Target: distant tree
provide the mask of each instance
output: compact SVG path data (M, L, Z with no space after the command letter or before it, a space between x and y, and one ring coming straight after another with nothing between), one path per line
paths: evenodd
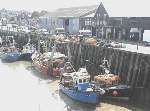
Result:
M40 13L38 11L34 11L31 16L32 18L36 18L40 16Z
M34 11L31 16L33 18L37 18L44 15L48 13L48 12L44 10L40 11L42 12Z
M47 11L43 10L40 12L40 16L42 16L48 13Z
M15 21L15 18L14 17L10 17L9 21Z

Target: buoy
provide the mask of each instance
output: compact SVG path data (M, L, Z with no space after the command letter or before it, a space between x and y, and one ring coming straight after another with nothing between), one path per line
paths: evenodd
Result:
M118 96L118 93L115 89L112 93L112 96Z

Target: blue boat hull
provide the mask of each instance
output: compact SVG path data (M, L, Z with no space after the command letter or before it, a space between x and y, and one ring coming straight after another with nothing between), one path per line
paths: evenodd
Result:
M20 56L20 60L25 60L30 61L31 59L32 53L22 53Z
M19 60L20 54L21 53L6 53L2 55L1 54L1 58L2 62L14 62L18 60Z
M97 96L96 92L87 92L89 93L85 92L82 92L67 88L68 87L64 87L61 83L59 86L60 91L61 91L74 100L76 100L80 102L93 104L97 104L99 102L98 99L98 94Z

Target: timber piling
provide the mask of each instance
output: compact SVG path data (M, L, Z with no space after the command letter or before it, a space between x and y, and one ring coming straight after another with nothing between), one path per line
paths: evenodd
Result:
M102 61L104 57L110 61L111 66L110 68L112 73L113 73L120 76L122 81L121 82L121 83L130 85L131 87L131 95L130 100L133 101L149 105L150 101L150 55L133 52L125 51L117 49L110 48L106 48L95 46L82 44L70 43L69 44L71 51L73 65L74 65L76 70L84 64L85 66L85 61L88 60L95 64L93 64L87 69L90 73L93 76L97 74L98 74L97 67ZM63 53L67 55L67 43L63 44L58 44L58 50Z

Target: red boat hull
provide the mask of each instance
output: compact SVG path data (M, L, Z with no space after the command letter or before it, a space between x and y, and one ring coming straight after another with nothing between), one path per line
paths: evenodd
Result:
M34 61L34 63L33 63L37 71L38 70L41 74L46 75L50 75L55 77L60 75L60 73L59 68L53 68L52 71L49 71L49 66L48 65L44 65L38 61ZM51 73L50 74L50 72L51 72Z

